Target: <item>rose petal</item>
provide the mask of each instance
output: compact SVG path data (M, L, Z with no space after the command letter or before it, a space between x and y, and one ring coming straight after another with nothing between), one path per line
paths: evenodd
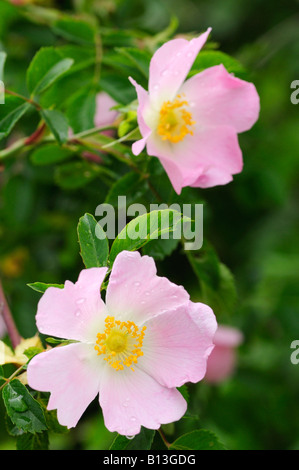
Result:
M27 371L28 383L30 387L36 390L52 393L48 404L48 410L57 409L57 415L59 423L69 428L75 426L87 407L99 392L100 382L104 361L100 360L94 350L92 345L88 345L81 343L76 343L65 346L53 348L49 351L36 355L29 363Z
M180 91L185 94L186 99L192 107L192 116L199 125L205 127L214 126L231 126L239 133L249 130L258 119L260 107L260 102L258 94L254 85L246 81L240 79L227 72L223 65L218 65L209 68L192 77L184 83Z
M96 127L102 127L110 125L114 122L118 115L118 110L110 109L118 104L105 92L101 92L96 95L96 111L94 121Z
M100 404L102 408L104 417L105 425L111 432L115 431L122 435L133 436L139 433L141 426L151 429L158 429L161 425L179 420L185 413L187 405L181 394L174 388L171 389L163 387L151 377L136 367L133 372L130 368L120 371L116 371L108 366L105 370L100 390Z
M167 42L156 51L151 60L149 75L149 93L152 101L158 103L168 100L173 100L189 72L198 53L205 43L212 28L209 28L206 32L195 38L190 41L182 38L175 39Z
M137 252L122 251L115 260L109 282L106 295L106 304L110 314L125 321L130 319L136 323L141 324L151 317L158 315L166 311L175 309L189 301L189 296L182 286L179 286L171 282L167 278L157 276L157 271L153 258L146 256L142 256Z
M138 103L137 118L140 131L143 137L144 138L134 143L132 147L133 152L136 156L142 151L145 145L147 139L151 133L150 127L146 124L144 116L149 108L149 99L148 94L136 81L129 77L130 82L134 85L137 95L138 99Z
M42 333L55 336L62 338L83 341L92 341L97 332L102 324L106 311L106 307L101 298L100 289L108 268L92 268L81 271L78 281L74 284L67 280L63 289L53 287L49 287L39 301L36 319L38 329ZM97 330L95 334L94 328Z
M188 302L190 303L180 308L174 312L168 312L149 320L146 324L147 328L145 334L142 350L144 354L138 360L138 367L143 370L166 387L178 387L187 382L198 382L204 377L206 370L207 359L213 348L213 339L217 326L216 320L213 311L205 304Z
M154 133L150 136L147 143L147 147L149 155L154 155L161 159L161 162L167 173L177 193L185 186L208 187L226 183L232 180L231 175L241 172L243 165L242 154L240 149L236 132L232 127L226 126L202 128L196 127L193 135L187 135L183 141L173 144L164 142ZM181 177L177 176L179 171Z

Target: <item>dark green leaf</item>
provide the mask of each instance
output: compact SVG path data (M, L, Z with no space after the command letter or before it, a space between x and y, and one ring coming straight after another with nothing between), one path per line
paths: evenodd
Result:
M173 442L170 447L170 450L225 450L225 448L221 442L220 442L215 434L210 431L201 429L203 430L196 430L186 434L180 437Z
M124 175L117 180L111 187L108 193L106 198L105 203L113 205L115 207L119 207L119 195L126 196L126 202L128 206L133 203L141 197L148 189L145 181L138 173L134 172L129 172Z
M67 140L69 127L67 119L61 111L49 109L45 109L41 111L41 114L46 123L55 137L59 144L63 143Z
M74 18L65 17L58 20L53 24L53 29L55 33L70 41L83 44L93 44L95 39L95 30L93 26L89 23L85 21Z
M90 214L86 214L80 218L78 226L78 235L82 258L86 268L97 267L104 267L108 265L109 245L108 240L100 224L98 224L94 217Z
M208 51L201 51L198 55L193 64L190 74L193 75L205 69L213 66L222 64L226 68L229 73L234 73L241 76L245 74L245 69L239 61L232 57L220 51L214 51L210 50Z
M29 432L34 433L43 431L47 429L46 423L43 411L40 405L31 395L23 384L19 380L15 379L3 387L3 399L8 414L11 420L17 427L25 432Z
M156 431L148 429L142 427L140 433L132 439L128 439L127 437L120 435L117 436L111 445L110 450L150 450L154 437Z
M31 154L30 159L32 163L39 166L55 164L65 160L73 156L74 152L68 148L59 146L55 144L47 144L38 148Z
M96 92L87 88L83 88L76 96L72 101L67 111L67 116L71 127L74 133L78 133L85 130L93 128L95 126L94 122L96 106Z
M48 450L49 446L49 440L48 433L49 432L45 431L44 432L36 434L32 434L28 433L23 434L17 438L17 450Z
M9 95L5 95L5 104L0 104L0 139L6 137L11 131L15 125L24 114L28 111L31 106L30 104L17 97Z
M149 72L149 66L151 58L151 54L145 50L141 50L136 48L115 48L118 53L122 54L127 58L128 58L130 63L138 69L145 77L146 78L148 78Z

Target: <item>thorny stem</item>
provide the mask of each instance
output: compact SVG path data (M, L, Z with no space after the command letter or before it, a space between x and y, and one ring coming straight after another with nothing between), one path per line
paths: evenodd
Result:
M13 347L15 349L17 345L21 342L21 337L17 329L14 321L9 307L5 297L1 281L0 282L0 314L2 314L7 331Z

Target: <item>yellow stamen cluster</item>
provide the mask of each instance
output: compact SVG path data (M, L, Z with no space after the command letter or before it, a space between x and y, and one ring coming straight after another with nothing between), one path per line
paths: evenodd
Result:
M143 326L140 331L139 328L134 322L130 321L122 322L111 316L107 316L105 320L105 328L104 333L98 333L95 349L99 355L105 355L104 360L108 362L108 364L116 370L123 370L125 365L133 370L132 364L137 364L139 357L143 355L142 349L146 326Z
M177 143L185 138L186 135L189 134L193 135L192 129L188 128L196 123L192 119L191 113L185 109L186 105L188 108L189 104L186 100L182 99L181 95L177 95L177 97L172 101L168 101L164 102L160 110L160 116L158 125L157 130L158 134L162 137L162 140L168 140L173 143Z

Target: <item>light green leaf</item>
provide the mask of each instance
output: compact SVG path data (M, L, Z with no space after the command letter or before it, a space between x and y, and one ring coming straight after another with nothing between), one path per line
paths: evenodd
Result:
M30 283L26 285L28 286L34 290L41 293L44 293L49 287L64 288L64 285L62 284L48 284L40 282L36 282L34 283Z
M134 251L141 248L152 240L154 240L161 236L168 237L169 233L176 232L176 236L178 236L177 232L181 227L182 221L186 222L190 220L177 211L170 209L164 209L162 210L156 210L139 216L132 220L120 233L112 244L110 255L110 261L113 262L118 254L123 250Z
M4 67L7 55L5 52L0 52L0 80L3 81L4 75Z

